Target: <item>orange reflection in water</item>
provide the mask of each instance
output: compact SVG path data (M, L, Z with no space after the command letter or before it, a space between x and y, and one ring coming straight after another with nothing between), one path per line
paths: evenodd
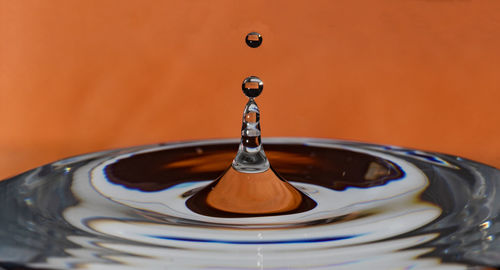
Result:
M271 169L261 173L241 173L230 167L208 194L206 201L208 205L222 211L233 213L248 214L265 214L287 212L295 209L300 205L302 200L300 194L293 186L277 177Z

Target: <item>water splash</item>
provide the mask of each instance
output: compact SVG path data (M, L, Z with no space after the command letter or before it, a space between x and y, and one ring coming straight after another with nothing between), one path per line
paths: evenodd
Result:
M217 177L230 163L238 146L237 140L193 142L138 147L76 157L44 166L0 183L0 269L136 269L170 267L176 269L255 269L261 254L264 259L264 269L366 269L370 267L380 269L484 269L476 266L498 267L498 231L500 172L491 167L445 155L422 152L456 166L459 170L438 166L428 159L417 159L412 155L366 144L310 139L276 138L265 141L267 154L272 165L298 189L308 194L319 205L311 210L285 215L243 215L239 218L207 215L192 211L185 203ZM365 178L375 162L391 174L376 174ZM347 188L338 189L339 183Z
M237 154L232 163L232 167L239 172L250 173L257 173L266 171L269 169L270 165L263 148L261 140L260 115L259 108L252 97L247 103L244 110L242 122L241 136L241 140Z
M241 138L237 153L230 167L218 178L187 201L186 205L195 212L205 215L229 217L256 216L291 214L310 210L318 205L305 194L297 189L280 176L272 169L262 146L260 122L260 112L255 100L263 91L263 82L258 77L250 76L243 81L242 90L249 99L244 109L242 121Z

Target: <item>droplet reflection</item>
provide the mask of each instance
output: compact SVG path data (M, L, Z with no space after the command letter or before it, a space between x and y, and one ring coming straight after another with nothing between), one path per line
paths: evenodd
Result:
M260 46L262 43L262 35L256 32L252 32L248 34L247 33L245 40L247 45L252 48L256 48Z

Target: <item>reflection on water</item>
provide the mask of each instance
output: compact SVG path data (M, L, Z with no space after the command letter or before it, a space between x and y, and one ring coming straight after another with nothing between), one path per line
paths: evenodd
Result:
M81 156L47 165L0 183L0 267L7 269L159 269L381 269L467 269L471 266L498 266L499 259L498 228L499 199L496 191L500 174L498 170L469 161L458 160L453 157L404 149L364 144L308 139L275 139L266 141L266 151L275 170L318 205L307 210L276 215L220 216L193 210L186 203L198 191L216 179L231 161L238 144L233 141L213 141L140 147Z

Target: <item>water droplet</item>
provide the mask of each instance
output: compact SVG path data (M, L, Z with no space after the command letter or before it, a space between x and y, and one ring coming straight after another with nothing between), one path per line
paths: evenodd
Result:
M481 230L485 230L489 228L490 228L491 224L491 221L488 221L484 222L480 224L480 228Z
M252 32L248 34L247 35L245 39L247 45L252 48L256 48L260 46L262 43L262 35L256 32Z
M27 206L28 205L29 206L33 205L33 200L30 198L25 198L24 200Z
M249 76L243 81L242 85L242 89L245 95L250 98L253 98L257 97L262 93L263 89L263 81L259 78L255 76Z

